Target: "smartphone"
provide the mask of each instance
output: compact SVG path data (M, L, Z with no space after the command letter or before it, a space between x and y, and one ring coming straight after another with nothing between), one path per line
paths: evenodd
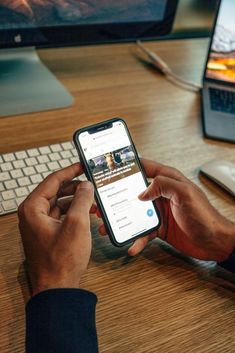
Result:
M87 177L94 185L95 189L95 198L99 208L107 231L111 241L116 246L122 246L150 233L160 227L160 216L155 204L151 201L143 202L138 199L138 195L146 189L148 183L126 124L122 118L115 118L101 123L80 129L74 133L74 142Z

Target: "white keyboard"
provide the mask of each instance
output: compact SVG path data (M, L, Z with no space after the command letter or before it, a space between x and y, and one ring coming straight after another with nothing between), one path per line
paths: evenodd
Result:
M24 200L45 177L51 173L59 169L64 168L79 161L77 152L72 142L65 142L63 143L57 144L10 153L0 154L0 216L17 211L18 207Z

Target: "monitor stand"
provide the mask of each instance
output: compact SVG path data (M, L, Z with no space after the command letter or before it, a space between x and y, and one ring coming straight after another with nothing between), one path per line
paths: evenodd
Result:
M49 70L45 66L37 55L35 48L19 48L15 49L8 49L0 50L0 117L41 111L68 107L72 105L73 101L73 97L69 93Z

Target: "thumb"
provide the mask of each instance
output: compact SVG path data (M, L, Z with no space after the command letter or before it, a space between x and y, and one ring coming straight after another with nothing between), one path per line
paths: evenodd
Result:
M74 197L66 216L67 223L68 223L75 228L79 227L80 228L89 228L90 222L89 216L89 212L92 206L94 199L94 189L92 183L85 181L86 182L81 182L78 186L74 195Z
M182 182L163 176L158 176L154 178L152 182L149 186L144 192L139 195L139 199L143 201L155 200L156 199L162 197L169 199L171 199L176 195L180 193L182 193L184 187Z

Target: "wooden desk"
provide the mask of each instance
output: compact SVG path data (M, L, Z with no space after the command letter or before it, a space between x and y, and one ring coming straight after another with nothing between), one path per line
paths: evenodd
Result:
M201 164L214 158L235 159L233 144L202 139L199 94L184 91L168 82L160 75L144 66L134 58L131 52L132 44L107 46L87 47L41 51L40 54L49 67L72 93L75 98L75 105L68 109L0 119L0 149L1 153L70 140L74 130L84 125L94 123L115 116L120 116L126 119L138 149L142 155L176 167L181 170L204 189L213 204L226 216L235 222L234 199L209 182L198 178L198 168ZM213 270L213 264L206 265L178 255L161 243L155 241L137 258L127 258L126 250L113 247L108 240L98 236L97 231L98 221L93 217L92 222L94 238L93 254L89 269L83 281L83 287L96 292L99 298L97 313L97 324L101 353L170 353L235 352L235 311L234 288L231 283L220 279ZM0 218L0 305L1 309L0 332L0 352L5 353L22 353L24 344L24 298L27 294L27 287L22 263L24 259L17 226L17 218L14 214ZM207 48L207 40L151 42L149 48L157 51L173 68L179 74L187 78L200 81Z

